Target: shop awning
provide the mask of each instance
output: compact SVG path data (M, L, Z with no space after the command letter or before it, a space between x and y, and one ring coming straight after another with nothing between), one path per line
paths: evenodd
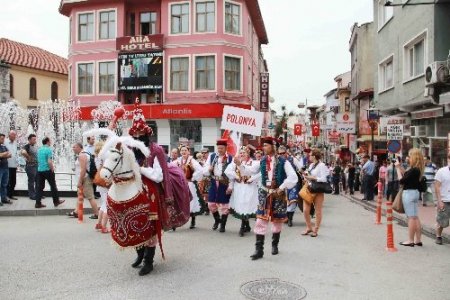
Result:
M443 107L441 106L439 107L438 107L422 110L411 112L411 119L426 119L433 118L442 117L444 113Z

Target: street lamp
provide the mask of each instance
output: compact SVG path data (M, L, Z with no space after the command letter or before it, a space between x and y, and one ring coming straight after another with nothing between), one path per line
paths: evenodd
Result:
M367 112L367 120L371 129L371 160L373 161L374 156L373 152L374 148L374 131L377 127L380 116L379 115L379 109L373 107L366 110Z

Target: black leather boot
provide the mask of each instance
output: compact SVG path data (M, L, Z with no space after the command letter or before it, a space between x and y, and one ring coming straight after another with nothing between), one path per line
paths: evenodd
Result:
M264 242L265 236L263 235L256 235L255 251L253 255L250 256L252 260L256 260L262 258L264 254L263 250L264 248Z
M287 212L288 223L288 227L292 227L293 225L293 218L294 212Z
M194 229L196 226L196 219L195 214L191 214L191 220L190 229Z
M153 261L156 247L145 247L144 264L144 265L139 272L139 275L142 276L149 274L152 270L153 272Z
M209 216L210 215L210 211L206 202L206 206L204 214L205 216Z
M217 230L218 227L220 223L220 217L219 212L214 212L216 213L213 213L214 220L215 220L214 224L212 228L213 230Z
M145 249L146 248L142 247L136 249L137 255L137 257L135 261L131 266L134 268L135 268L139 267L142 262L144 257Z
M242 237L244 236L245 230L245 221L243 218L241 221L241 226L239 232L239 236Z
M247 218L245 221L245 232L251 232L251 228L250 226L249 221Z
M280 233L274 233L272 237L272 255L277 255L279 253L278 248L278 246L280 238Z
M220 223L220 228L219 232L223 233L224 231L225 233L225 229L227 221L228 215L222 215L222 217Z

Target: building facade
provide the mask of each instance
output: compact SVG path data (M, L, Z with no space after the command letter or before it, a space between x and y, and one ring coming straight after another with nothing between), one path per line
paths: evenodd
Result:
M413 5L414 1L403 1L403 6L389 7L384 6L384 1L374 0L375 43L376 47L374 70L376 77L374 81L374 102L384 116L406 116L411 118L411 132L403 139L403 156L412 147L422 148L424 155L430 155L433 161L439 165L446 165L448 134L450 130L450 111L445 101L436 101L436 95L432 94L439 91L426 88L426 73L427 67L434 62L447 60L450 48L450 8L448 0L435 1L435 5ZM383 135L383 128L379 129Z
M0 60L3 61L2 66L1 87L2 91L1 100L2 103L12 100L16 100L23 108L35 108L38 104L38 100L43 101L61 99L67 99L68 93L68 82L67 59L61 57L40 48L28 45L7 39L1 37L0 42Z
M79 99L85 111L84 115L89 116L89 110L106 100L118 100L125 104L132 104L137 97L142 101L145 116L156 133L156 142L167 147L176 147L181 141L188 142L196 151L202 147L213 147L217 138L221 136L220 124L223 106L229 105L260 110L260 74L268 71L260 45L268 43L265 27L257 1L232 0L197 0L193 1L155 0L146 1L136 0L105 1L101 0L76 1L61 0L59 11L70 19L69 71L70 77L70 99Z

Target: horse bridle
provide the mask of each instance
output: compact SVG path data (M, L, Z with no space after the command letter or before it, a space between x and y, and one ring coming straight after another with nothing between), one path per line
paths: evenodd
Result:
M122 167L123 163L123 151L120 151L115 149L111 149L110 152L119 154L120 156L117 162L113 168L113 169L103 166L102 168L103 168L110 172L111 174L111 176L114 182L123 182L134 179L134 175L131 177L120 177L120 175L123 175L133 173L133 170L130 170L114 174L114 172L120 164Z

